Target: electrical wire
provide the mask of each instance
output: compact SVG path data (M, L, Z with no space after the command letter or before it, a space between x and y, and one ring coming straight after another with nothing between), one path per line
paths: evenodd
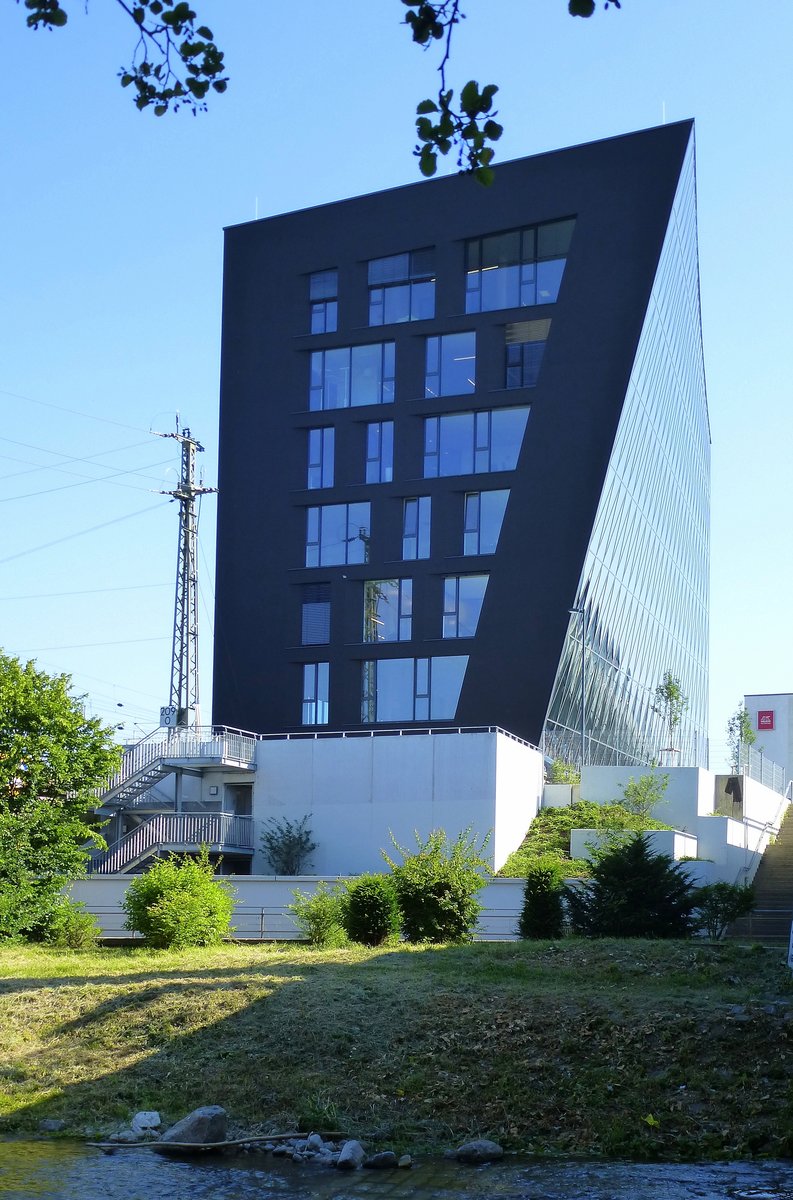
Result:
M157 583L130 585L115 587L96 588L57 592L39 593L5 596L0 595L0 601L14 601L86 595L168 587L172 587L171 582Z
M150 433L150 430L146 430L141 427L117 421L52 403L3 389L0 389L0 395L4 395L30 403L78 416L91 420L138 432Z
M10 562L39 551L50 548L76 538L122 522L163 507L159 502L158 504L124 515L82 530L77 531L46 543L31 547L4 558L0 559L0 565Z

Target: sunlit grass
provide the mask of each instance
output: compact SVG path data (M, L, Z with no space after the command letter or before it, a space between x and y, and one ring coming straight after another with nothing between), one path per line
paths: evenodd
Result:
M436 1149L468 1136L491 1135L513 1149L614 1155L703 1157L786 1152L791 1049L790 987L780 952L725 944L574 940L377 951L356 947L318 952L303 947L238 945L184 952L113 949L87 953L13 947L0 949L0 1131L32 1130L43 1116L65 1118L71 1131L111 1132L139 1109L156 1108L169 1121L202 1103L223 1103L240 1130L265 1126L338 1129L379 1144Z

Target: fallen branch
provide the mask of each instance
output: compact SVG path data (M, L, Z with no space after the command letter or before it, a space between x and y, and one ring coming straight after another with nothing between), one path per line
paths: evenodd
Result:
M137 1142L97 1142L89 1141L84 1144L95 1148L112 1149L141 1148L187 1150L197 1151L215 1149L266 1142L292 1141L307 1137L309 1135L295 1132L284 1134L268 1134L254 1135L237 1139L208 1143L187 1143L157 1140L149 1140ZM318 1135L324 1139L346 1139L347 1135L338 1131L321 1131Z

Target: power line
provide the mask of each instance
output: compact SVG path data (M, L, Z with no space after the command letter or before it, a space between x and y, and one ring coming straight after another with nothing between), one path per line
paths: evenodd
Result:
M169 640L167 637L158 636L145 638L110 641L93 643L71 644L58 645L54 646L31 647L28 651L33 653L57 650L111 646L127 645Z
M0 394L73 415L122 428L133 430L137 432L152 432L143 428L70 408L2 389L0 389Z
M60 451L0 436L0 440L13 445L19 445L44 453L55 455L67 462L92 462L97 459L139 448L151 444L149 439L142 442L138 442L107 450L98 451L90 455L73 455ZM48 463L40 464L6 455L0 456L9 461L25 463L30 469L26 471L15 472L5 477L12 478L42 470L52 470L70 474L61 465Z
M122 475L138 474L155 467L164 466L171 460L161 460L156 463L148 464L144 467L115 471L103 476L87 477L80 478L78 482L69 483L18 495L0 498L0 504L28 498L40 496L87 485L93 483L106 482L111 483ZM154 490L132 484L114 484L134 490L149 491Z
M151 583L107 588L96 588L57 592L27 594L12 596L0 596L0 601L14 601L47 598L56 598L70 596L89 595L136 590L170 587L170 583Z
M28 548L0 560L0 565L10 562L35 552L53 547L67 541L119 523L162 507L160 503L96 525L64 536L47 543Z

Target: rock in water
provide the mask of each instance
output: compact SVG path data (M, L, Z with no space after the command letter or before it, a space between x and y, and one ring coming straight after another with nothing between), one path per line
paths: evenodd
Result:
M136 1134L149 1135L159 1130L161 1123L160 1113L153 1111L142 1111L135 1114L131 1123L131 1128Z
M225 1108L215 1105L201 1107L193 1111L167 1130L156 1145L167 1151L169 1144L180 1143L195 1145L197 1151L204 1145L225 1141L227 1133L227 1114Z
M475 1139L458 1147L456 1154L457 1160L464 1163L477 1164L495 1161L502 1158L504 1153L503 1149L499 1144L487 1139Z
M363 1162L367 1155L359 1141L353 1140L349 1140L344 1143L336 1165L338 1169L347 1170L353 1170L358 1168Z
M372 1169L385 1169L396 1168L398 1164L398 1160L396 1155L393 1151L387 1150L375 1154L365 1160L363 1166Z

